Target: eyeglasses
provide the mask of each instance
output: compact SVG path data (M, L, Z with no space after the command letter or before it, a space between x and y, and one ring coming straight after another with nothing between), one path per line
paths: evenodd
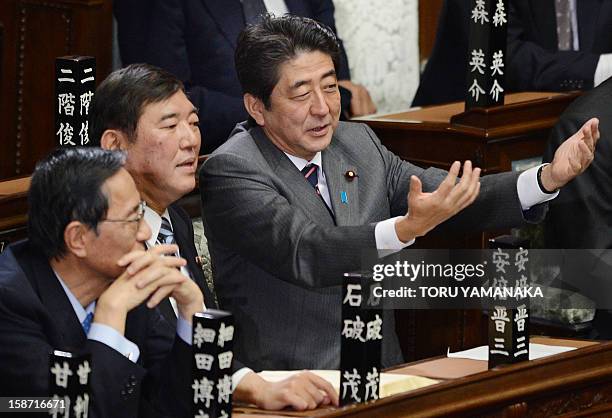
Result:
M145 201L141 201L138 206L137 213L136 217L135 217L131 219L106 219L99 221L102 222L124 222L128 223L139 222L143 219L145 213L145 209L147 206Z

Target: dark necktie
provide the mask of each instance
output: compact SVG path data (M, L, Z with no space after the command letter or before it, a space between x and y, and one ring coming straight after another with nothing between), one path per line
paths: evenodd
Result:
M245 21L246 24L253 24L257 23L262 15L267 13L267 10L263 0L242 0L242 4Z
M555 6L557 27L558 43L558 51L564 51L573 50L573 41L571 21L572 17L571 15L570 0L555 0Z
M322 196L318 186L318 164L310 163L304 167L301 171L305 178L311 185L315 190L316 194L318 195L328 211L335 223L335 218L333 213L330 208L325 201Z
M161 224L157 240L158 244L175 244L175 240L173 230L171 225L169 221L166 217L161 217Z
M160 228L158 235L157 242L159 244L176 244L173 230L171 225L169 221L166 217L161 217L162 222ZM177 320L176 314L169 299L170 298L166 298L158 304L159 309L166 320L175 328Z
M91 325L93 320L93 316L94 316L93 312L89 312L86 316L82 323L82 326L85 333L85 335L87 335L91 327Z

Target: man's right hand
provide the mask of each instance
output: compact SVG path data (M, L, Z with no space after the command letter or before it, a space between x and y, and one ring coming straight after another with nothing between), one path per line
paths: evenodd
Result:
M422 184L418 177L412 176L410 182L410 189L408 195L408 213L402 218L396 222L395 227L398 238L403 242L407 242L424 235L437 226L450 218L469 205L474 202L480 191L480 168L473 168L470 160L464 163L462 176L460 182L456 182L461 166L459 161L455 161L452 165L447 176L435 191L431 193L423 193Z
M125 328L125 320L128 312L148 300L162 300L188 278L182 274L178 268L186 264L186 260L174 256L178 249L176 245L159 245L147 251L141 250L130 252L119 260L118 264L126 269L102 294L98 299L93 322L104 324L113 328L123 335Z
M239 383L234 394L236 400L257 405L260 408L268 410L279 410L289 407L298 410L314 409L318 406L332 404L337 407L339 402L337 393L329 382L311 372L304 371L277 382L267 381L254 372L247 374Z

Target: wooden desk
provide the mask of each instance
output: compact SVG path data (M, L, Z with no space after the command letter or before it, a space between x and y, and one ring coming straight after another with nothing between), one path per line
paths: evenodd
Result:
M439 358L409 364L392 372L433 377L444 380L439 384L386 398L366 405L351 406L343 408L324 408L304 413L279 412L268 415L234 413L237 418L255 418L287 416L320 417L439 417L446 416L485 417L546 417L564 415L612 416L612 342L599 343L565 340L557 340L533 337L532 342L555 345L582 347L577 350L546 358L487 371L486 362L472 360Z
M471 160L487 174L512 170L512 161L541 156L544 150L549 133L563 111L580 94L576 92L568 93L527 92L506 95L506 105L487 109L473 109L463 114L464 104L460 102L414 109L399 113L361 117L352 120L366 123L372 128L386 147L402 158L424 167L435 166L447 169L454 160Z
M24 238L26 234L27 212L27 194L30 183L30 177L22 177L16 179L0 182L0 253L4 246L9 243Z

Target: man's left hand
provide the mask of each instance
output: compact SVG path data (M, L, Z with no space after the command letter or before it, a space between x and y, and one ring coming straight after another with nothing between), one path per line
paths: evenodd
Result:
M338 85L350 91L351 95L351 102L350 106L351 116L362 116L375 113L376 111L376 107L370 96L369 92L364 86L354 83L349 80L339 80Z
M600 133L598 128L599 120L596 118L592 118L583 125L579 131L563 142L554 154L553 161L542 169L542 174L541 178L542 184L546 190L552 192L562 187L577 176L586 170L593 160L595 147L600 137Z

